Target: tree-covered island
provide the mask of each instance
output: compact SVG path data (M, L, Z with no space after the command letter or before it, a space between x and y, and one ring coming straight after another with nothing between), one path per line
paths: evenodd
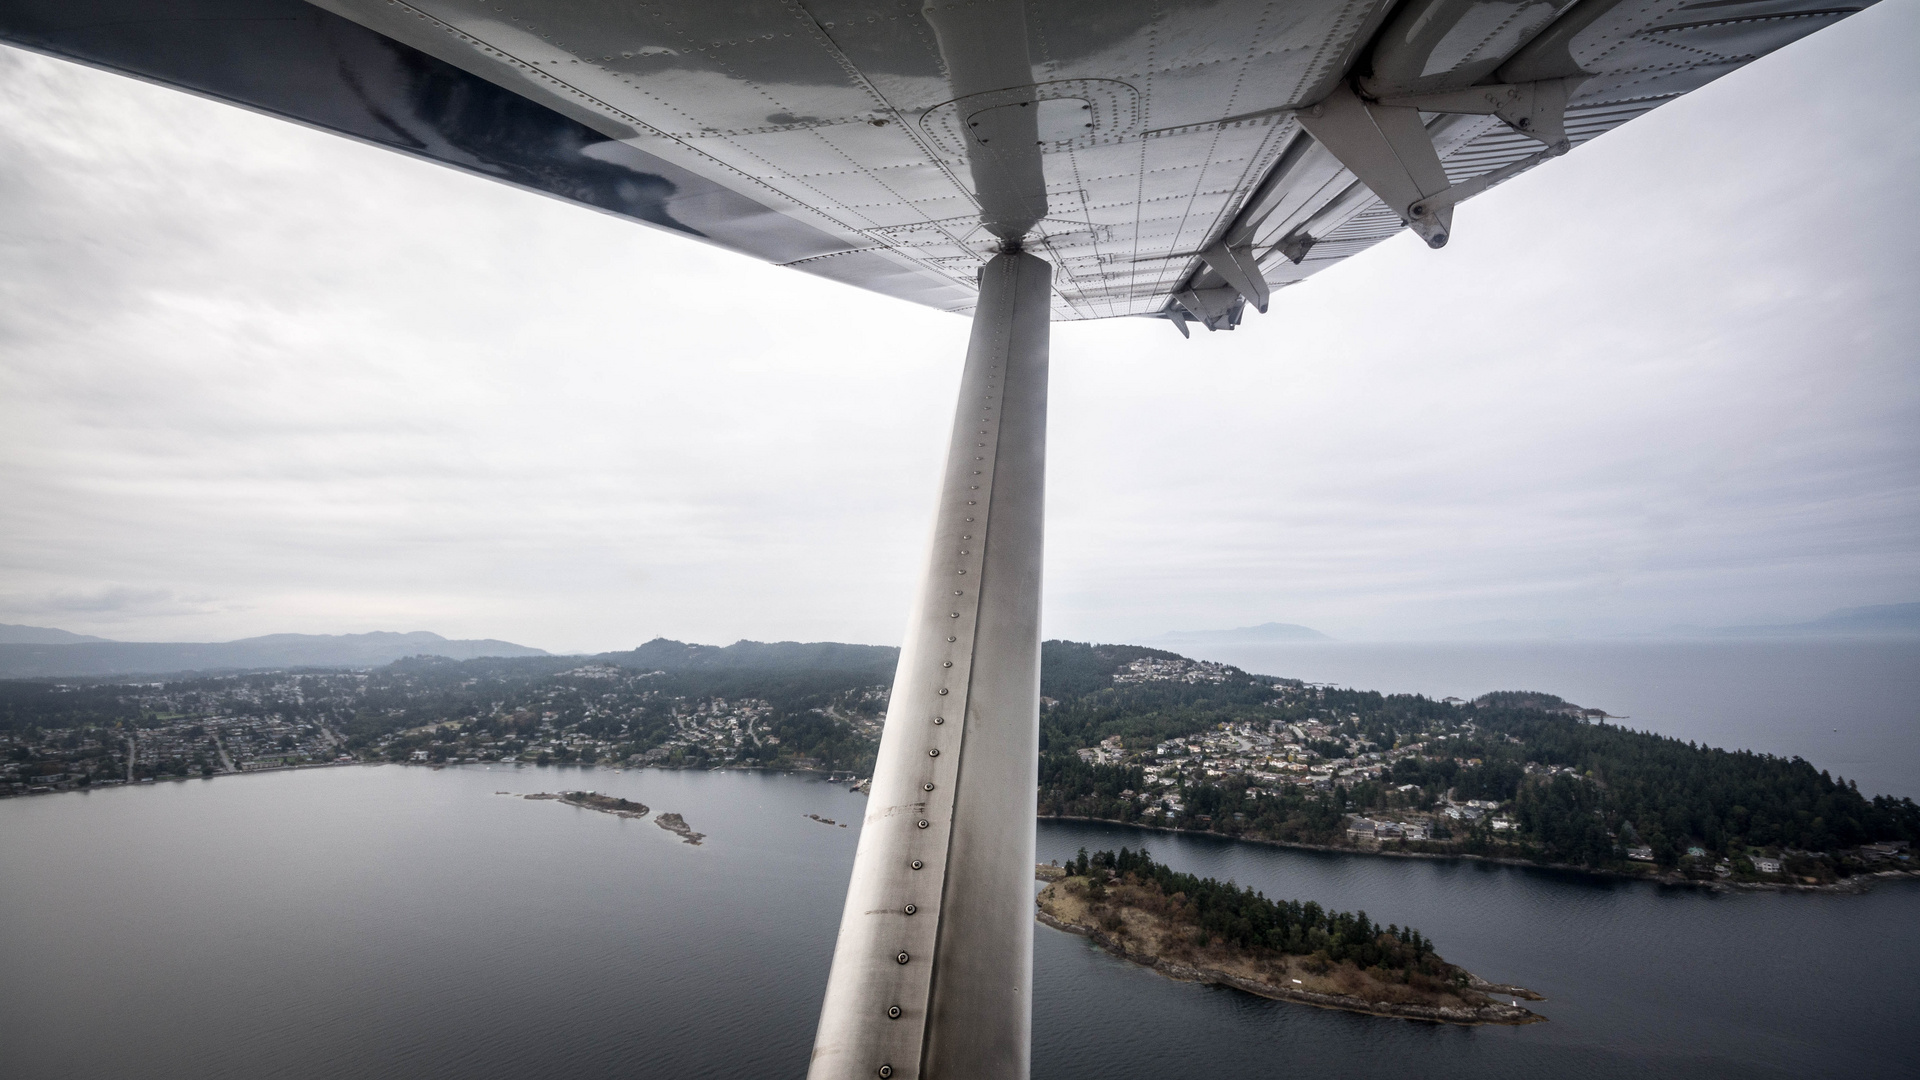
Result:
M1039 813L1217 834L1250 840L1403 854L1500 858L1682 880L1831 888L1884 872L1911 872L1909 846L1920 837L1920 808L1911 800L1867 795L1800 759L1710 748L1621 727L1545 693L1494 693L1469 703L1311 685L1141 647L1050 641L1043 648ZM0 681L0 795L319 764L382 761L436 765L473 762L806 770L853 779L871 770L897 650L870 646L743 642L723 648L657 640L634 650L597 656L456 660L420 657L365 671L304 670L141 678Z
M1530 990L1489 984L1439 957L1428 940L1414 928L1374 924L1364 912L1327 912L1317 902L1271 900L1251 889L1179 872L1153 861L1147 851L1123 849L1091 855L1082 848L1077 863L1042 877L1055 877L1036 898L1042 922L1090 937L1109 951L1178 979L1216 983L1263 996L1349 1011L1459 1024L1525 1024L1545 1019L1525 1008L1489 997L1489 990L1538 1001Z

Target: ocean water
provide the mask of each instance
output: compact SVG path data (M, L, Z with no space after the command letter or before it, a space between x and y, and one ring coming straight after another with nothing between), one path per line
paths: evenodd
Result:
M1467 698L1496 690L1539 690L1624 717L1622 725L1727 748L1800 756L1858 784L1863 793L1920 798L1920 641L1787 641L1730 642L1468 643L1311 643L1181 646L1181 653L1238 666L1252 672L1367 689Z
M12 1078L399 1078L802 1077L865 800L841 787L792 776L469 766L439 770L384 765L262 774L0 801L0 1074ZM1886 885L1864 896L1716 895L1517 868L1311 853L1095 825L1041 822L1042 858L1143 841L1172 865L1422 928L1447 957L1487 977L1540 989L1546 1025L1470 1029L1355 1016L1169 981L1043 926L1036 933L1034 1075L1043 1078L1321 1075L1363 1077L1846 1077L1912 1075L1910 1019L1920 1013L1920 886ZM495 794L585 787L682 813L708 840L692 848L653 824ZM849 829L815 823L809 812L851 823Z

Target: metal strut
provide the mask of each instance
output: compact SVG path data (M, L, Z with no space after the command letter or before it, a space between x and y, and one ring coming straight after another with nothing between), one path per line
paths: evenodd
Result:
M809 1072L809 1080L1025 1080L1029 1076L1040 642L1039 633L1051 264L1032 255L1007 250L985 264L930 549L896 674Z

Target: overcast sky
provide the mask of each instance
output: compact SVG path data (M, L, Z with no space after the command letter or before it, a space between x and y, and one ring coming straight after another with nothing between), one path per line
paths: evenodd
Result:
M652 637L897 641L928 522L967 323L290 124L14 50L0 52L0 619L134 640L217 640L262 633L425 629L561 649L626 648ZM1160 321L1055 325L1045 631L1108 641L1287 620L1353 640L1640 632L1671 626L1796 621L1839 607L1920 599L1920 215L1919 4L1889 2L1755 64L1463 206L1444 252L1404 235L1276 297L1271 314L1187 343Z

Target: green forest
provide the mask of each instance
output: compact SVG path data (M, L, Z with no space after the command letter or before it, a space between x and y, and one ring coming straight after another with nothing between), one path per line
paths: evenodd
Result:
M1153 861L1147 848L1131 851L1124 847L1117 851L1102 851L1090 856L1083 847L1069 873L1089 879L1089 896L1100 899L1109 881L1117 879L1148 887L1159 894L1155 912L1196 928L1196 944L1204 946L1217 941L1243 949L1314 957L1324 965L1351 962L1360 967L1415 972L1430 976L1444 976L1450 970L1434 953L1431 942L1411 927L1374 925L1365 912L1326 911L1316 901L1275 901L1252 889L1180 872Z

